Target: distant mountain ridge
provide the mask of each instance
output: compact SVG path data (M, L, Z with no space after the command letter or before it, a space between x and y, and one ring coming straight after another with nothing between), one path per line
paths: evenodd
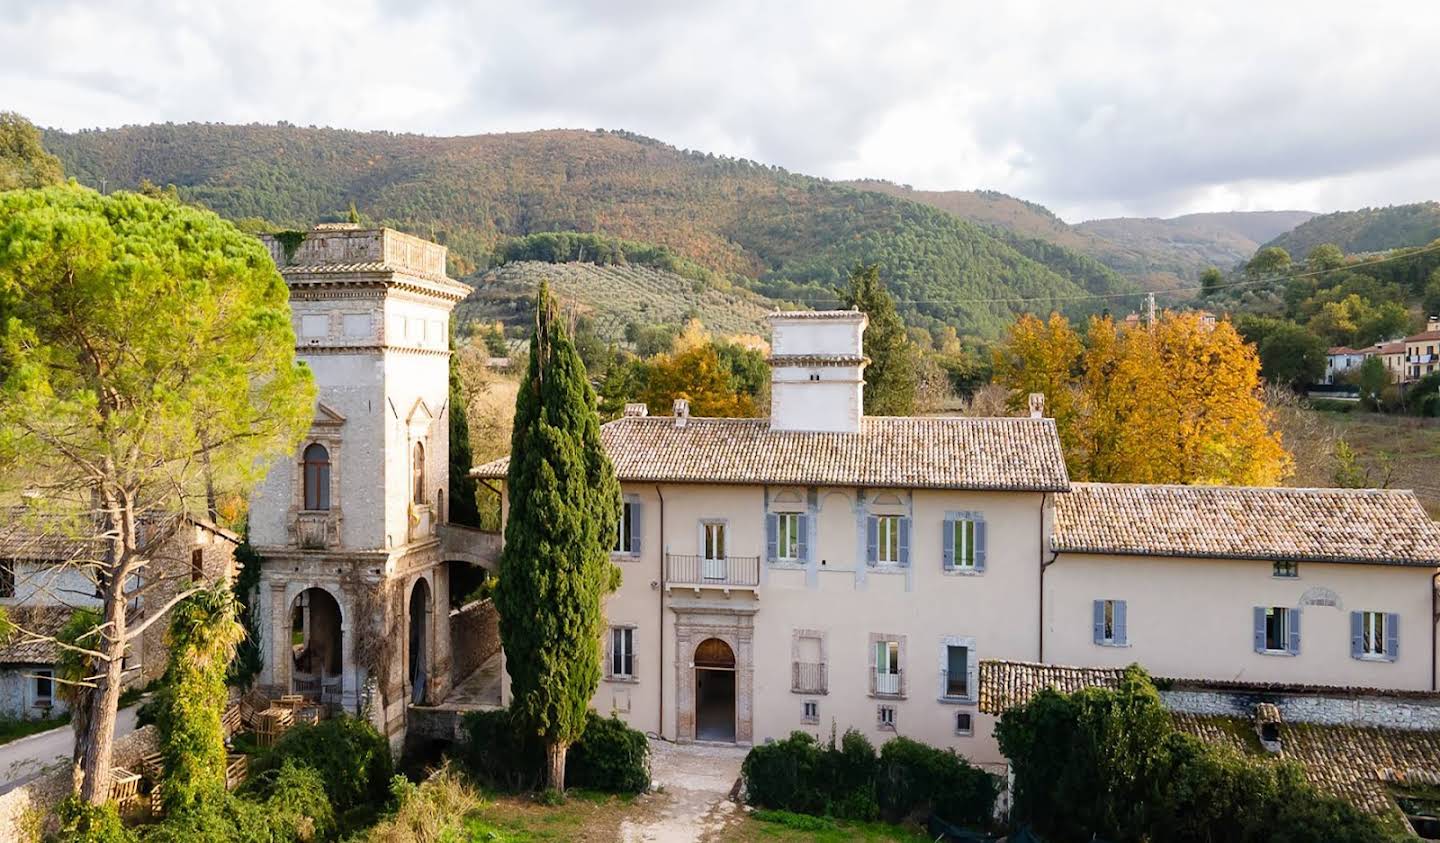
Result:
M1292 230L1277 235L1263 245L1283 247L1294 259L1301 259L1314 247L1327 243L1334 244L1347 254L1378 252L1393 249L1426 245L1440 237L1440 202L1431 201L1418 203L1339 212L1315 216Z
M985 224L1044 240L1085 255L1122 274L1157 287L1196 283L1199 273L1211 265L1225 270L1250 258L1261 244L1315 216L1309 211L1274 211L1199 213L1172 218L1111 218L1068 224L1044 206L995 191L927 191L880 180L858 180L847 183L859 188L923 203L978 223Z
M148 181L176 185L183 199L201 203L232 219L256 218L294 227L337 214L353 202L366 217L442 241L451 248L453 272L471 278L486 269L496 248L509 238L547 231L592 232L656 244L769 298L828 306L851 266L876 262L909 319L923 328L949 323L965 334L997 336L1018 312L1070 308L1088 294L1134 293L1137 285L1098 262L1061 244L1013 230L1002 233L916 201L891 197L743 160L681 150L628 132L560 130L447 138L274 125L167 124L71 133L46 131L45 143L83 183L124 189Z

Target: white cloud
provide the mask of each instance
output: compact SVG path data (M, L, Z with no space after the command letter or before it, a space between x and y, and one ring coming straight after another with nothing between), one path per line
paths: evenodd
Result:
M1335 2L1103 3L844 2L573 2L542 0L514 4L384 0L322 4L275 0L214 4L192 0L0 1L0 107L18 110L40 123L69 129L160 121L275 122L452 134L562 127L630 129L684 147L745 156L826 177L882 177L931 189L994 188L1049 205L1068 219L1114 214L1158 214L1229 208L1305 207L1321 210L1440 197L1435 140L1440 134L1440 73L1433 72L1434 43L1440 43L1440 3L1362 4Z

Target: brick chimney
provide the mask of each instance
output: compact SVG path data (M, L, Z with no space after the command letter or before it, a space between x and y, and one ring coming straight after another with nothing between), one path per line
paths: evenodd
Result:
M859 310L773 312L767 317L772 327L772 353L769 360L772 370L771 410L770 426L773 430L840 432L859 432L863 411L863 371L869 361L863 356L863 334L869 318Z

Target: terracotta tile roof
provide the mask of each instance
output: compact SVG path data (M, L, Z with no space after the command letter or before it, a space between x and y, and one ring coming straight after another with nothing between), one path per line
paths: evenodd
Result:
M462 297L468 296L474 290L469 286L446 276L390 264L380 261L351 263L305 264L288 265L278 268L282 275L290 283L315 277L344 276L363 274L393 274L427 281L446 293ZM328 279L326 283L334 283Z
M78 560L92 557L97 546L92 540L73 537L72 532L58 520L26 514L22 508L0 509L0 559L44 562Z
M1251 721L1237 717L1171 712L1171 721L1177 730L1190 734L1208 743L1223 746L1243 754L1254 754L1263 752L1258 736Z
M1440 331L1426 331L1414 335L1408 336L1403 341L1409 343L1418 342L1422 342L1436 340L1440 340Z
M684 427L676 427L674 417L623 417L601 426L602 441L621 480L640 482L687 482L721 484L833 485L897 488L945 488L983 490L1057 491L1068 489L1068 478L1053 420L1021 418L866 417L858 433L775 431L766 419L690 418ZM501 480L508 469L508 457L474 468L473 476Z
M1048 688L1063 693L1070 693L1090 687L1118 688L1124 669L1073 667L1033 662L981 660L979 664L979 710L984 713L1001 714L1010 708L1025 703L1042 690Z
M17 664L53 664L57 657L58 647L46 637L54 637L69 620L75 610L65 606L46 604L36 604L7 606L7 616L17 627L6 641L0 644L0 663Z
M1306 489L1198 486L1168 486L1076 483L1068 494L1056 495L1052 547L1055 551L1178 557L1347 562L1427 566L1440 565L1440 527L1430 520L1412 491L1393 490Z

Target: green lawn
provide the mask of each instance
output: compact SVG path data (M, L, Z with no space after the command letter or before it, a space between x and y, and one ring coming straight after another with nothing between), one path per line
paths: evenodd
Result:
M1334 461L1333 457L1334 443L1342 437L1357 453L1362 467L1368 470L1370 484L1414 490L1432 517L1440 517L1440 419L1370 413L1357 409L1347 412L1303 410L1282 425L1286 445L1295 454L1296 474L1287 484L1294 486L1333 486Z

